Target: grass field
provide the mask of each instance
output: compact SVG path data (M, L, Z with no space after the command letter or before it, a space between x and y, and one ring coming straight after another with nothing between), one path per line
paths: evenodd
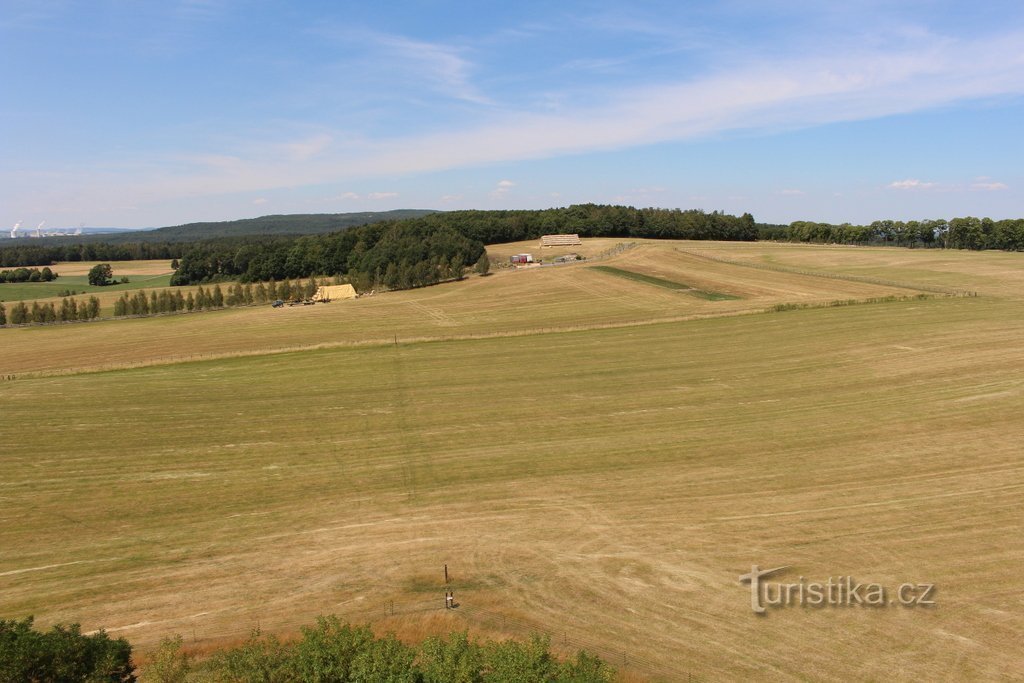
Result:
M285 633L329 611L413 637L439 629L520 635L510 624L528 623L572 644L591 644L636 678L659 680L988 680L1023 676L1024 584L1016 568L1024 558L1021 508L1024 387L1024 304L1020 255L668 242L646 243L607 260L608 265L741 298L711 302L576 265L517 272L322 306L277 310L266 307L138 320L1 330L0 381L0 616L35 614L41 624L70 619L131 638L144 652L164 635L180 632L197 649L244 635L252 626ZM791 566L780 581L843 576L894 588L903 582L936 584L935 608L776 608L760 618L750 610L749 588L737 580L753 566ZM913 283L980 291L978 298L947 297L769 313L771 305L915 294ZM442 568L448 563L462 610L443 611ZM695 253L791 269L774 270L703 258ZM909 287L800 273L808 271L901 283Z
M109 299L111 303L124 290L131 290L143 288L168 288L173 272L167 259L157 261L140 261L110 262L116 281L125 276L129 278L129 283L118 283L101 287L88 284L88 271L99 262L77 262L56 264L50 268L60 276L51 282L27 283L0 283L0 302L33 301L42 301L58 297L59 292L70 290L75 291L78 296L86 295L105 294L103 300Z

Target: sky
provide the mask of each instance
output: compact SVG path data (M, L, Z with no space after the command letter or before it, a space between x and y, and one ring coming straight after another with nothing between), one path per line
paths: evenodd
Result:
M887 0L753 0L597 2L396 1L388 2L230 0L0 0L0 225L148 227L289 213L329 213L414 208L449 210L543 208L589 202L752 213L760 222L902 220L961 216L1024 217L1024 3L1013 1Z

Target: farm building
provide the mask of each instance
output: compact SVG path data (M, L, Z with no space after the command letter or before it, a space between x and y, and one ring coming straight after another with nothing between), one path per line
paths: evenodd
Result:
M352 299L357 297L356 292L351 284L323 286L319 287L313 297L313 301L322 302L341 299Z
M578 234L554 234L552 235L545 235L541 237L541 248L548 247L565 246L580 245L581 241Z
M515 254L510 257L510 263L514 265L520 265L527 264L535 262L534 261L532 254L526 253L521 254Z

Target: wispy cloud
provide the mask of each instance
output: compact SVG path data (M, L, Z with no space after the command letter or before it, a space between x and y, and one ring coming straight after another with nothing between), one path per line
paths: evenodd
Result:
M493 102L474 85L471 77L476 67L465 55L468 49L453 45L413 39L407 36L347 28L318 28L317 32L349 47L359 46L362 57L346 65L346 71L358 67L362 78L379 81L376 85L404 83L406 87L424 87L452 98L472 103L489 105Z
M778 193L784 196L801 196L805 194L804 190L796 189L783 189Z
M1003 182L993 181L990 177L983 176L975 179L975 180L970 186L970 190L981 191L1000 191L1009 189L1007 185Z
M609 88L599 102L582 106L565 105L555 112L494 107L478 108L470 122L461 117L437 132L357 138L342 124L309 137L272 140L256 134L239 148L174 159L174 172L168 170L166 161L135 169L129 174L85 172L63 180L75 195L132 193L155 201L187 196L265 191L278 188L419 173L646 145L659 142L695 140L736 131L770 132L912 112L963 101L1024 94L1024 31L967 40L937 39L932 35L887 49L831 51L797 60L754 61L693 78L627 88ZM374 53L398 60L412 72L455 98L476 102L488 101L472 85L469 75L473 67L457 48L394 36L373 34ZM887 185L892 190L934 190L936 183L909 177ZM971 187L978 191L1006 189L1003 183L978 178ZM504 180L492 189L494 196L505 196L515 184ZM364 198L378 200L397 197L394 192L373 192Z
M491 197L498 198L505 196L517 183L507 179L499 180L492 192L491 193Z
M927 182L912 178L891 182L887 187L891 189L902 190L926 190L935 188L937 184L933 182Z

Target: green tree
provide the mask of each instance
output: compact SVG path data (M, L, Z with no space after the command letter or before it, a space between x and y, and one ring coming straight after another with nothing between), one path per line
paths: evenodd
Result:
M452 257L450 263L450 274L454 279L459 280L464 279L465 273L464 256L460 253Z
M12 324L24 324L29 322L29 311L27 306L24 302L20 301L12 307L10 319Z
M136 680L131 655L131 647L125 639L111 640L104 631L91 635L83 635L78 624L55 626L47 632L34 631L30 617L22 621L0 621L0 677L4 681L80 681L88 683L132 683Z
M188 296L185 302L185 307L188 311L192 311L196 308L196 304L195 299L192 292L189 292Z
M2 303L0 303L0 326L6 325L7 321L6 310Z
M110 284L113 274L112 267L108 264L97 264L91 268L88 274L88 284L95 286L105 286Z
M488 275L490 268L490 260L487 253L485 251L475 265L475 270L479 275L484 276Z
M372 640L364 649L356 654L352 661L350 679L354 681L386 681L390 683L418 683L420 678L414 664L416 654L415 650L403 644L392 634L388 634L384 638Z
M224 306L224 295L218 283L214 288L211 303L213 307L219 308Z
M88 316L89 319L95 319L99 317L100 307L100 302L98 298L94 296L90 296L87 306Z
M483 683L481 671L483 664L483 654L479 644L469 640L467 633L452 633L447 639L432 637L425 640L420 647L420 667L424 683Z
M173 638L164 638L149 664L145 669L145 680L160 683L186 683L191 669L191 657L182 650L183 640L179 634Z

